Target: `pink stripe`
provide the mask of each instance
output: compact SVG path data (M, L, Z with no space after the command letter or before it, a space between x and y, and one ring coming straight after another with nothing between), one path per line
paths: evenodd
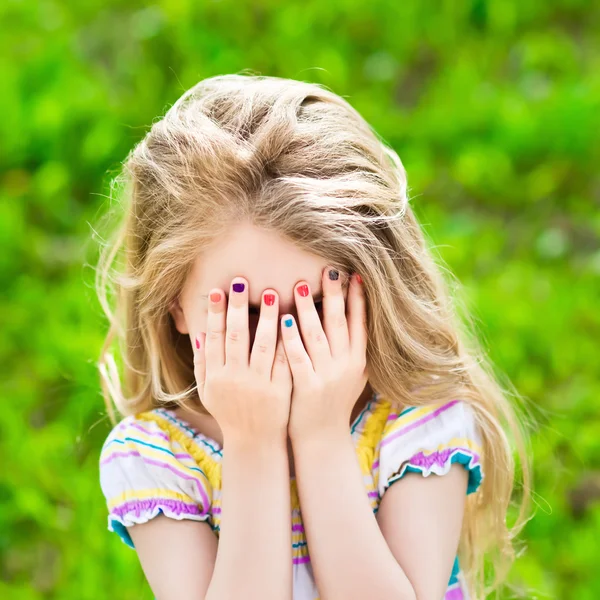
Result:
M428 421L433 419L440 414L453 406L459 402L459 400L454 400L440 407L433 412L410 424L389 436L381 441L380 446L382 447L388 444L395 439L416 428Z
M304 528L303 525L293 525L292 527L292 531L299 531L304 532Z
M208 498L204 489L201 483L194 477L190 476L167 464L161 462L148 459L142 456L142 458L146 463L165 468L187 480L192 481L196 484L198 491L202 498L203 507L206 511L210 505Z
M139 518L143 511L150 510L157 506L163 508L167 508L172 512L178 515L183 514L195 514L203 516L207 514L206 510L202 513L196 504L190 504L177 500L161 498L153 498L144 500L131 500L117 506L109 512L112 515L116 515L122 518L126 514L135 510L135 515Z
M169 436L165 433L161 431L150 431L146 429L137 423L131 421L130 425L131 427L140 431L152 437L159 437L168 441L170 441Z
M439 451L435 451L429 454L426 454L422 451L412 456L408 462L411 465L430 469L435 464L442 467L446 464L449 458L457 452L461 452L470 456L474 459L470 468L472 468L479 464L479 458L478 454L467 448L459 447L451 447Z
M387 420L390 421L395 420L397 418L398 414L395 413L393 414L388 415Z
M213 507L212 509L212 513L215 514L221 514L221 508L219 507Z
M372 491L368 493L368 497L378 497L378 492L376 491Z
M462 589L460 587L456 587L447 591L444 597L444 600L464 600L464 597Z
M380 463L379 459L375 461L372 466L372 469L374 469L378 468Z
M293 564L302 564L310 562L310 557L308 556L303 556L305 557L293 558Z
M116 453L104 460L102 464L105 464L109 462L118 455L127 456L139 456L144 462L167 469L178 475L184 479L194 481L202 498L203 506L206 511L210 505L210 503L203 487L199 480L194 477L181 472L170 465L144 457L138 452L134 450L127 453Z
M99 465L105 465L109 463L114 459L118 457L139 456L139 453L136 451L131 451L127 452L116 452L112 454L107 458L102 460Z
M128 452L116 452L112 454L107 458L102 460L99 464L104 465L110 463L114 458L118 457L139 456L139 453L136 451L130 451ZM173 455L177 458L193 459L188 453L178 453Z

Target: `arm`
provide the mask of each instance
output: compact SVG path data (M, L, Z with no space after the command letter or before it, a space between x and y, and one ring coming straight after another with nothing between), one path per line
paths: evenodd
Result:
M323 599L328 600L363 598L422 600L441 600L448 583L459 540L466 487L466 471L454 468L447 476L425 479L420 476L405 482L399 481L384 496L377 519L371 508L349 431L340 430L326 439L306 437L293 443L297 482L304 524L316 581Z
M254 598L280 600L291 598L292 588L291 525L289 478L289 467L285 440L247 443L241 440L227 440L227 451L223 453L222 482L222 520L219 541L206 522L178 521L161 515L146 523L128 528L149 584L157 600L218 600L226 598Z
M206 596L206 600L218 600L224 598L238 598L284 600L292 598L292 548L289 468L286 439L278 440L225 440L222 476L223 485L222 502L222 521L215 570Z

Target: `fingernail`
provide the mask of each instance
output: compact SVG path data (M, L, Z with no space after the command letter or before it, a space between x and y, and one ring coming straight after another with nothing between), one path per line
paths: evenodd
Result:
M360 284L362 284L363 281L360 275L357 272L356 276L357 282Z
M293 319L291 318L287 318L289 319L285 319L284 322L285 327L289 328L292 327L293 323Z
M215 293L210 294L210 298L212 302L216 303L220 301L221 296L219 292L215 292Z
M245 284L240 282L241 283L234 283L233 286L233 291L236 292L240 293L244 291L245 287Z
M200 340L198 336L196 336L195 339L196 348L199 350L201 348L201 344Z
M339 276L339 272L338 271L334 269L330 269L329 272L329 276L330 280L338 280Z
M298 286L297 290L302 297L304 297L308 296L309 292L309 290L308 285L304 284L299 286Z
M269 306L273 305L275 301L275 295L273 294L265 294L264 296L264 300L266 305Z

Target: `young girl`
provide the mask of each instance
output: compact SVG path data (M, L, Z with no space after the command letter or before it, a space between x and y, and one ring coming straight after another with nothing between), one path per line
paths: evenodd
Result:
M100 453L100 483L108 505L108 528L136 551L156 600L255 598L279 600L350 599L456 600L481 598L504 581L514 554L512 538L524 525L530 482L522 425L484 360L461 332L442 279L408 202L406 176L402 163L348 102L319 85L274 77L235 75L206 78L183 95L128 156L123 170L125 217L113 242L102 254L98 276L99 295L111 325L99 365L112 428ZM511 444L517 444L524 483L521 509L511 530L506 523L515 474ZM121 344L122 374L108 349L116 335ZM107 288L114 281L116 309L109 308ZM125 266L114 274L112 264L122 249ZM496 567L491 587L484 568ZM124 418L117 424L110 398Z

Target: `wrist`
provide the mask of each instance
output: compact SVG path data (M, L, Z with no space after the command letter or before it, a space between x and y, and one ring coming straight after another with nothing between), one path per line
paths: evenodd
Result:
M273 432L259 436L243 433L236 431L223 431L223 448L232 451L248 454L261 454L265 452L276 452L280 450L287 452L287 431L283 428L281 431Z
M324 427L298 431L290 430L289 435L291 444L293 449L308 447L319 449L323 447L329 447L333 444L345 443L351 440L351 434L348 426L342 423Z

